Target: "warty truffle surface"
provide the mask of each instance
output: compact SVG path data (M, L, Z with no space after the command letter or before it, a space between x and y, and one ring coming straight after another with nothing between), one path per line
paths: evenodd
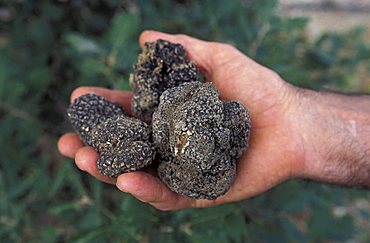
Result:
M92 132L92 137L95 142L95 148L100 154L97 164L100 173L112 177L116 177L121 174L138 170L152 163L155 156L155 150L150 140L151 136L150 128L147 124L140 120L132 117L122 116L115 116L99 124Z
M132 110L134 115L141 118L145 121L150 122L154 111L158 105L160 95L166 90L184 83L198 80L198 70L195 64L187 59L184 47L180 44L176 44L163 40L158 40L155 42L149 42L145 43L142 53L138 57L137 61L134 65L134 70L130 77L130 84L133 90L134 94L132 101Z
M152 162L155 156L155 150L151 141L151 129L145 122L133 117L129 117L125 111L117 104L109 101L103 97L93 94L86 94L76 99L70 106L67 112L73 127L86 145L91 146L100 154L97 163L98 170L102 174L111 177L116 177L123 173L139 170Z
M158 109L153 113L152 127L154 144L159 154L160 163L158 169L158 174L162 181L172 190L182 195L197 199L214 199L226 193L234 180L236 172L236 162L248 145L251 123L247 109L241 103L234 101L221 101L218 97L218 91L212 83L189 82L167 90L161 95Z
M101 96L95 94L89 93L79 97L71 104L67 110L67 114L73 127L80 137L84 143L89 146L93 146L93 142L91 139L91 135L92 129L100 123L105 121L108 118L113 117L119 115L127 115L120 105L112 102Z

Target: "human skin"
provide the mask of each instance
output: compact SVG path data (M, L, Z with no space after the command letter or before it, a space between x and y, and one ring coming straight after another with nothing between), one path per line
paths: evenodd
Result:
M98 154L90 147L85 147L75 133L63 134L58 143L58 148L61 154L67 157L74 158L77 166L103 182L114 184L122 191L131 194L141 201L146 202L161 210L173 210L190 207L205 207L243 200L263 193L285 181L294 178L302 178L340 185L370 188L370 97L365 95L349 96L337 94L317 92L296 87L286 82L275 72L257 63L240 52L231 45L219 43L202 41L185 35L171 35L154 31L144 31L139 40L141 47L146 42L162 39L181 44L185 47L188 57L196 63L205 75L207 80L213 82L219 90L221 98L227 100L239 100L249 109L252 122L250 146L237 163L237 174L234 182L229 191L215 200L195 200L177 194L169 190L154 174L142 171L126 173L114 179L99 174L96 165ZM120 104L129 112L132 93L127 91L118 91L95 87L79 87L71 94L71 101L86 93L95 93Z

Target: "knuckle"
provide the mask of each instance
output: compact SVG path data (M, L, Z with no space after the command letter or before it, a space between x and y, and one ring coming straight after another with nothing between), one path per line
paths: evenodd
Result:
M182 34L178 34L174 36L177 36L175 37L184 41L188 40L190 37L188 35Z
M280 75L276 72L272 70L270 70L271 80L273 80L273 81L281 83L282 81L282 79Z
M220 51L227 52L233 52L237 51L237 48L234 46L228 43L214 43L215 47Z

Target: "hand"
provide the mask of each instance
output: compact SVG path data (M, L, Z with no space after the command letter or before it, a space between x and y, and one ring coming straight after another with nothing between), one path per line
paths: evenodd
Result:
M169 190L157 177L145 172L133 172L120 175L117 179L108 178L100 174L97 170L96 163L98 155L91 147L84 147L82 143L76 134L66 134L60 138L58 145L59 151L67 157L74 158L78 167L94 176L99 180L116 185L121 190L131 194L140 200L149 203L160 210L172 210L189 207L204 207L242 200L262 193L290 178L298 176L303 166L303 151L295 120L297 89L285 82L274 72L260 65L249 58L230 45L199 40L183 35L172 35L151 31L144 31L140 38L141 47L146 42L158 39L164 39L184 46L190 59L196 62L208 80L214 83L220 91L221 98L227 100L238 100L242 102L249 108L252 124L250 147L238 161L236 179L228 192L215 200L194 200L179 195ZM91 87L81 87L72 92L71 101L86 93L93 93L104 96L109 100L120 103L126 110L130 110L130 101L132 93L125 91L113 91L101 88Z

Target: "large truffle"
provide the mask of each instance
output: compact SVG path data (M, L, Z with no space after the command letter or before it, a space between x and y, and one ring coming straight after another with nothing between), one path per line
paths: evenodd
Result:
M218 92L212 83L190 82L167 90L161 96L158 108L153 115L152 126L154 143L159 154L160 162L158 169L158 174L162 181L172 190L182 195L197 199L214 199L221 195L225 194L230 187L234 179L236 171L236 161L248 145L251 124L247 109L241 103L234 101L221 101L218 97Z
M91 139L91 133L92 129L100 123L105 121L108 118L113 117L119 115L126 115L126 112L118 104L111 102L104 98L104 97L89 93L81 96L74 100L74 101L67 110L67 114L69 118L72 125L84 143L89 146L93 146L93 142Z
M134 71L130 77L130 84L134 92L134 96L132 100L132 108L133 114L150 123L154 111L158 105L160 95L166 90L186 82L196 81L198 78L198 71L196 65L191 61L186 58L185 50L181 44L174 44L164 40L157 40L159 41L145 43L142 53L140 54L134 67Z
M116 177L121 174L126 172L135 171L149 165L153 160L155 155L155 151L151 141L151 131L149 126L145 123L137 118L129 117L118 104L112 103L103 97L92 94L86 94L76 99L71 105L68 110L68 115L74 128L86 145L91 146L100 154L97 163L98 170L101 174L112 177Z

